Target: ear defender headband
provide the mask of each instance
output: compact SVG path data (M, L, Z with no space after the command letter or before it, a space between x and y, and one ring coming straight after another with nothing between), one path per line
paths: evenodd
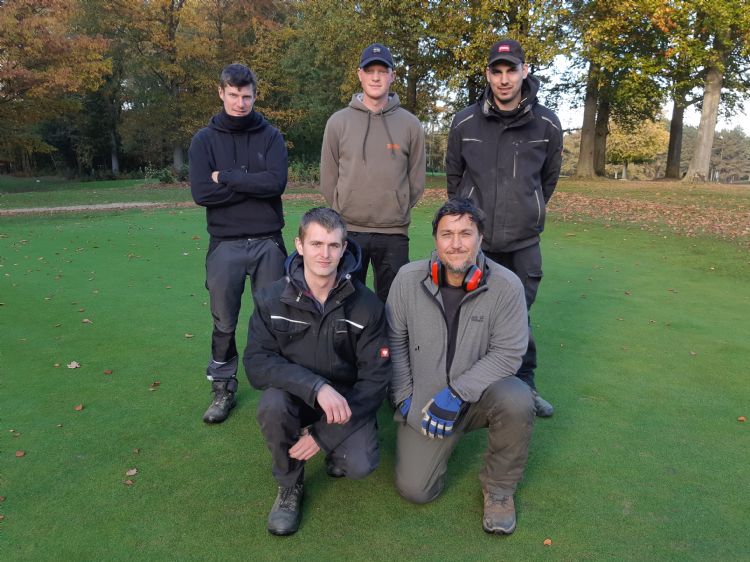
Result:
M470 292L478 288L481 282L483 275L481 269L475 265L472 265L466 273L461 287L467 292ZM445 284L445 274L443 266L439 259L435 258L430 265L430 272L432 280L437 286L441 286Z

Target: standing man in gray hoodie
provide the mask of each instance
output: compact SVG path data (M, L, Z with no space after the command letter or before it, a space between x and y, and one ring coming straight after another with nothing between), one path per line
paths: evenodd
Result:
M423 194L426 166L424 132L418 119L400 106L398 95L388 91L395 78L393 59L388 47L376 43L365 48L361 55L357 73L363 92L354 95L348 106L331 116L326 125L321 152L320 175L320 191L330 206L342 215L347 224L349 235L362 249L362 268L354 275L365 283L369 262L373 264L376 294L385 303L392 282L400 267L409 262L408 233L411 210Z

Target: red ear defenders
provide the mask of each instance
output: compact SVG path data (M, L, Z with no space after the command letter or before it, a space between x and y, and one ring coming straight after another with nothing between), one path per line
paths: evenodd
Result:
M483 276L482 271L476 265L472 265L466 273L462 285L463 289L468 292L475 290L479 285ZM437 286L445 285L445 274L443 266L439 259L434 259L430 265L430 272L432 280Z

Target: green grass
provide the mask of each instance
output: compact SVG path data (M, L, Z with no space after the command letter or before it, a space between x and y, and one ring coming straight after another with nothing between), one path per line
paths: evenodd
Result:
M484 431L464 438L450 463L448 488L435 503L419 507L400 500L392 485L395 432L386 406L380 412L382 455L380 468L363 482L329 480L319 457L308 464L303 524L298 534L282 540L265 532L266 515L276 493L268 454L254 418L258 395L242 380L237 409L225 424L209 427L199 419L210 398L203 374L209 351L211 324L203 278L204 255L208 241L201 209L3 218L0 224L0 479L0 558L7 560L746 560L750 542L746 530L750 424L737 423L737 416L750 414L747 365L750 361L750 301L748 252L728 243L648 234L638 230L581 223L550 223L543 239L545 277L532 317L540 355L539 388L557 408L554 418L537 422L524 481L517 495L519 529L509 538L491 537L481 531L481 495L477 476L482 460ZM411 236L411 259L427 256L432 246L429 225L434 205L416 209ZM287 243L308 204L287 202ZM127 469L138 468L132 487L123 485ZM241 342L251 303L248 297L242 316ZM72 360L81 363L80 369L65 368Z

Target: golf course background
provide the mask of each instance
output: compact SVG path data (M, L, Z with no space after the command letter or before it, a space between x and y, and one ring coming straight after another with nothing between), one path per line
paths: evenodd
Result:
M211 324L203 275L207 237L203 210L190 205L187 190L141 185L130 199L110 190L132 191L131 186L60 186L31 194L4 186L0 208L135 201L167 203L167 208L0 215L0 560L747 560L750 546L747 530L750 423L737 419L750 414L750 260L746 232L750 198L742 188L702 188L685 192L684 204L697 206L697 218L685 209L681 221L668 211L683 200L675 184L576 184L562 181L543 239L544 280L531 317L540 355L538 388L557 407L553 418L537 421L525 477L517 494L518 528L511 537L488 536L481 529L482 501L478 478L487 433L477 430L461 442L450 463L447 489L437 501L420 507L400 499L392 484L395 433L389 405L380 408L381 465L368 479L356 482L328 478L320 454L308 464L302 526L292 538L272 537L264 526L276 493L268 454L254 417L258 396L241 373L239 403L227 423L211 427L200 420L211 395L203 374L210 347ZM427 197L415 211L410 235L412 260L427 256L432 246L429 221L443 193ZM287 248L292 242L301 213L319 202L310 189L298 189L285 202ZM237 340L243 342L252 305L248 289ZM711 228L718 220L731 228Z

